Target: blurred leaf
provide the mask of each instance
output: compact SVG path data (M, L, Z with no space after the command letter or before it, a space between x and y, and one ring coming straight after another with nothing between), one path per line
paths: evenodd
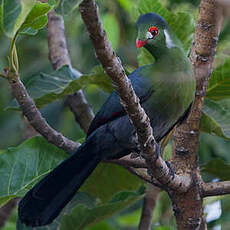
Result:
M133 10L134 10L133 7L133 1L131 0L117 0L117 1L123 9L125 9L128 13L132 14Z
M228 58L223 65L219 66L217 69L216 68L212 74L207 91L207 93L206 97L213 100L219 100L227 98L230 98L230 58Z
M59 163L64 160L67 155L63 151L52 145L47 142L44 138L40 137L36 137L28 140L23 143L17 147L13 148L10 148L0 155L0 173L1 177L5 180L1 180L0 193L0 201L3 205L4 198L6 201L13 197L17 196L21 196L25 194L39 179L46 174Z
M64 16L71 16L72 12L76 9L80 1L81 0L59 0L59 3L57 9L56 7L56 12Z
M229 180L230 178L230 164L227 163L223 160L219 159L216 159L209 161L207 164L202 167L202 171L210 174L220 179L221 180Z
M113 14L109 13L108 13L104 15L103 14L102 20L105 30L114 50L116 50L118 48L120 35L120 29L119 24L116 18Z
M57 3L56 0L48 0L48 4L52 7L56 6Z
M211 100L205 99L205 103L204 103L202 116L201 121L201 129L202 131L210 134L214 134L216 135L230 140L230 112L224 109L221 105L216 102Z
M69 66L64 66L50 74L42 73L38 76L35 76L30 79L26 85L26 87L30 95L35 101L38 108L42 107L52 102L63 98L67 95L75 93L78 90L86 87L90 84L94 84L100 87L105 91L112 92L112 86L110 80L104 72L104 71L100 66L95 68L94 69L92 74L88 75L82 75L77 71L73 69L69 68ZM14 106L10 106L6 109L17 109L19 108Z
M165 18L165 19L183 45L185 51L188 52L191 46L193 37L194 27L194 23L191 15L187 13L181 12L179 12L175 14L164 8L158 0L139 0L138 8L137 8L140 14L144 14L146 13L153 12L158 14Z
M63 230L67 230L72 229L77 230L81 230L88 226L98 222L111 216L122 209L134 202L142 198L143 197L143 193L139 193L138 191L136 192L125 192L126 194L124 199L116 200L116 202L111 202L111 201L105 204L96 206L93 208L89 208L85 206L81 205L80 205L73 209L71 215L65 215L62 220L61 228L59 229Z

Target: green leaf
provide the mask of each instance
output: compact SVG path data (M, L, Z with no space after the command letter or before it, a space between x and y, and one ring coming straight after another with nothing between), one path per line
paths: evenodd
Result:
M202 110L201 127L201 131L211 134L213 134L230 140L230 112L224 109L221 105L214 101L206 99Z
M211 76L208 87L206 97L213 100L221 100L226 98L230 98L230 58L227 58L224 64L219 66L217 69L215 69Z
M143 14L151 12L157 13L158 14L165 18L169 25L182 43L185 51L188 52L192 44L193 35L194 29L194 22L191 15L187 13L181 12L179 12L175 14L164 8L158 0L139 0L138 7L139 14Z
M133 5L134 5L132 1L133 0L117 0L117 1L123 9L124 9L130 14L132 14L134 9Z
M48 3L43 3L39 1L33 0L22 0L20 1L16 0L6 1L8 0L3 0L3 28L7 36L13 38L17 33L22 32L25 34L27 30L34 30L36 31L42 28L46 25L47 21L46 13L52 8ZM27 33L31 35L33 33Z
M221 180L229 180L230 178L230 164L226 163L224 160L220 159L216 159L208 162L208 164L204 165L202 168L202 172L205 172L210 174L220 179Z
M66 158L67 155L63 151L52 145L47 142L44 138L40 137L36 137L28 140L23 143L17 147L13 148L10 148L0 155L0 173L1 177L0 196L0 205L1 205L10 199L17 196L21 196L25 194L32 186L59 163Z
M116 17L112 14L111 13L107 13L102 17L102 21L106 32L109 40L111 42L113 49L117 50L116 49L118 48L120 35L120 29L119 24Z
M9 37L13 38L16 34L25 20L27 16L28 15L35 4L36 2L36 0L20 0L22 1L14 0L3 0L3 29L6 35Z
M113 215L119 211L123 209L134 202L135 202L143 197L143 192L142 194L138 192L126 192L124 193L128 193L124 199L117 200L116 202L108 202L107 204L96 206L93 208L89 208L83 205L77 206L77 207L73 209L72 213L63 217L60 230L67 230L72 229L79 230L103 220Z
M88 75L82 75L77 71L67 66L62 66L59 70L54 72L50 74L41 73L40 75L32 77L26 85L26 87L30 95L35 101L38 108L42 107L52 102L63 98L67 95L75 93L78 90L86 87L91 84L94 84L100 87L105 91L112 92L112 87L111 82L107 75L105 74L103 69L99 66L94 69L92 74ZM15 104L8 107L7 110L19 109Z
M48 20L46 15L52 7L47 3L43 3L38 1L31 10L26 19L20 28L20 32L23 31L24 31L23 33L25 34L25 30L32 30L37 31L42 28L47 24ZM29 35L31 34L30 32Z

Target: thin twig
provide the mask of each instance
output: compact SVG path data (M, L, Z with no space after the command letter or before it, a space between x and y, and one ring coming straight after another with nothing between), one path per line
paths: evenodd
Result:
M15 198L13 199L8 202L3 206L0 209L0 229L1 229L5 226L7 221L12 214L14 210L17 205L19 199L17 198Z
M130 156L132 155L129 155L125 156L119 159L105 160L104 161L104 162L113 163L126 167L141 168L147 168L146 162L142 159L138 158L132 159Z
M161 190L155 186L154 186L151 184L147 183L147 187L145 193L144 204L143 202L142 212L139 225L138 228L138 230L150 230L152 225L153 214L156 203L160 194Z
M94 0L83 0L79 6L82 18L87 28L90 37L95 49L98 60L100 61L105 71L109 76L112 79L114 87L120 98L122 104L129 116L137 132L139 142L147 164L152 171L155 178L162 183L173 189L176 189L181 191L185 191L189 188L191 180L186 176L172 175L169 168L164 160L160 157L155 161L155 141L152 134L152 130L149 119L139 102L139 99L136 95L133 89L130 81L127 77L119 59L114 52L109 41L108 40L100 19L97 6Z
M69 65L70 68L72 68L71 62L68 51L66 42L64 22L62 16L55 14L53 10L48 13L48 28L47 26L48 34L48 39L49 57L55 71L64 65ZM76 120L79 124L86 134L90 124L94 117L94 114L86 99L82 90L80 90L72 95L67 96L67 100L66 101L74 115Z

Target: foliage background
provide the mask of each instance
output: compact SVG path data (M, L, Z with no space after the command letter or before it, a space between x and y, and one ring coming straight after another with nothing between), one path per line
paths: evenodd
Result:
M230 180L230 156L229 152L230 124L230 93L228 87L230 76L230 60L228 56L230 51L230 25L227 19L220 37L220 42L215 62L215 72L211 81L205 106L202 127L203 132L200 138L200 149L199 153L201 167L203 171L203 176L206 181L217 180ZM91 181L87 182L83 189L71 204L76 209L69 208L70 215L76 215L82 218L86 212L90 212L90 219L86 220L92 225L87 227L88 230L95 230L99 229L110 230L116 229L127 230L136 229L139 221L143 199L143 186L140 186L140 181L129 174L119 167L106 164L99 167L90 180L100 177L103 182L100 186L102 191L98 190L95 197L95 190L90 194L92 190ZM139 12L145 12L145 7L153 6L154 11L160 11L162 15L170 21L183 41L184 46L188 52L192 37L188 35L193 33L194 25L188 17L196 20L199 1L195 0L186 1L180 0L166 0L160 1L164 8L157 8L160 2L153 0L143 1L133 0L98 0L100 12L106 30L113 47L129 72L150 60L147 54L142 51L137 53L135 46L136 33L135 22ZM9 154L13 152L28 160L30 154L38 149L36 143L43 143L44 150L39 149L32 160L39 159L43 153L51 154L52 159L57 158L55 154L58 150L46 145L41 139L31 140L19 146L24 140L25 124L22 120L21 113L7 108L12 106L12 96L7 81L0 79L0 144L1 162L8 158ZM64 0L57 10L63 15L65 20L66 36L72 64L77 70L84 74L90 74L98 63L95 57L94 52L77 8L66 5ZM49 73L53 72L48 56L46 27L35 36L19 36L17 46L20 63L20 75L25 83L41 73ZM66 105L64 99L54 102L41 108L42 113L50 125L72 139L77 140L84 138L84 134ZM219 210L208 222L209 229L230 229L230 196L206 198L207 216L215 210ZM163 191L155 209L153 229L162 230L175 229L175 223L167 195ZM97 85L91 84L83 88L87 98L95 113L96 113L109 93ZM7 66L7 57L9 53L10 41L1 30L0 37L0 70ZM61 229L77 229L76 224L66 216ZM3 230L15 229L17 214L16 211ZM190 22L185 21L181 24L175 20L177 12L187 12L182 17ZM54 163L54 166L66 156L61 152ZM0 172L7 172L7 167L0 163ZM13 157L10 163L13 165L19 162L18 157ZM116 189L107 181L111 181L116 183ZM183 39L184 33L183 25L188 33ZM16 195L22 195L27 191L22 190ZM101 218L94 218L96 213L100 213ZM5 150L13 145L16 149ZM128 186L124 185L128 179L130 182ZM113 217L106 218L109 212ZM113 215L114 211L122 210ZM99 197L101 204L97 204ZM170 143L167 149L170 150ZM4 180L1 173L1 180ZM11 195L16 194L15 190ZM106 180L107 185L103 185ZM83 223L84 227L88 225ZM52 229L56 229L54 225Z

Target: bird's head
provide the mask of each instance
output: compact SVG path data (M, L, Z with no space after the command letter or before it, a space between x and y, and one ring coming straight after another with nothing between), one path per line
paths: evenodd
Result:
M175 46L172 36L172 33L166 21L160 16L154 13L146 13L148 14L141 15L138 19L137 24L138 32L138 36L136 42L136 47L139 48L144 46L145 48L152 47L161 48L159 47L171 48Z

